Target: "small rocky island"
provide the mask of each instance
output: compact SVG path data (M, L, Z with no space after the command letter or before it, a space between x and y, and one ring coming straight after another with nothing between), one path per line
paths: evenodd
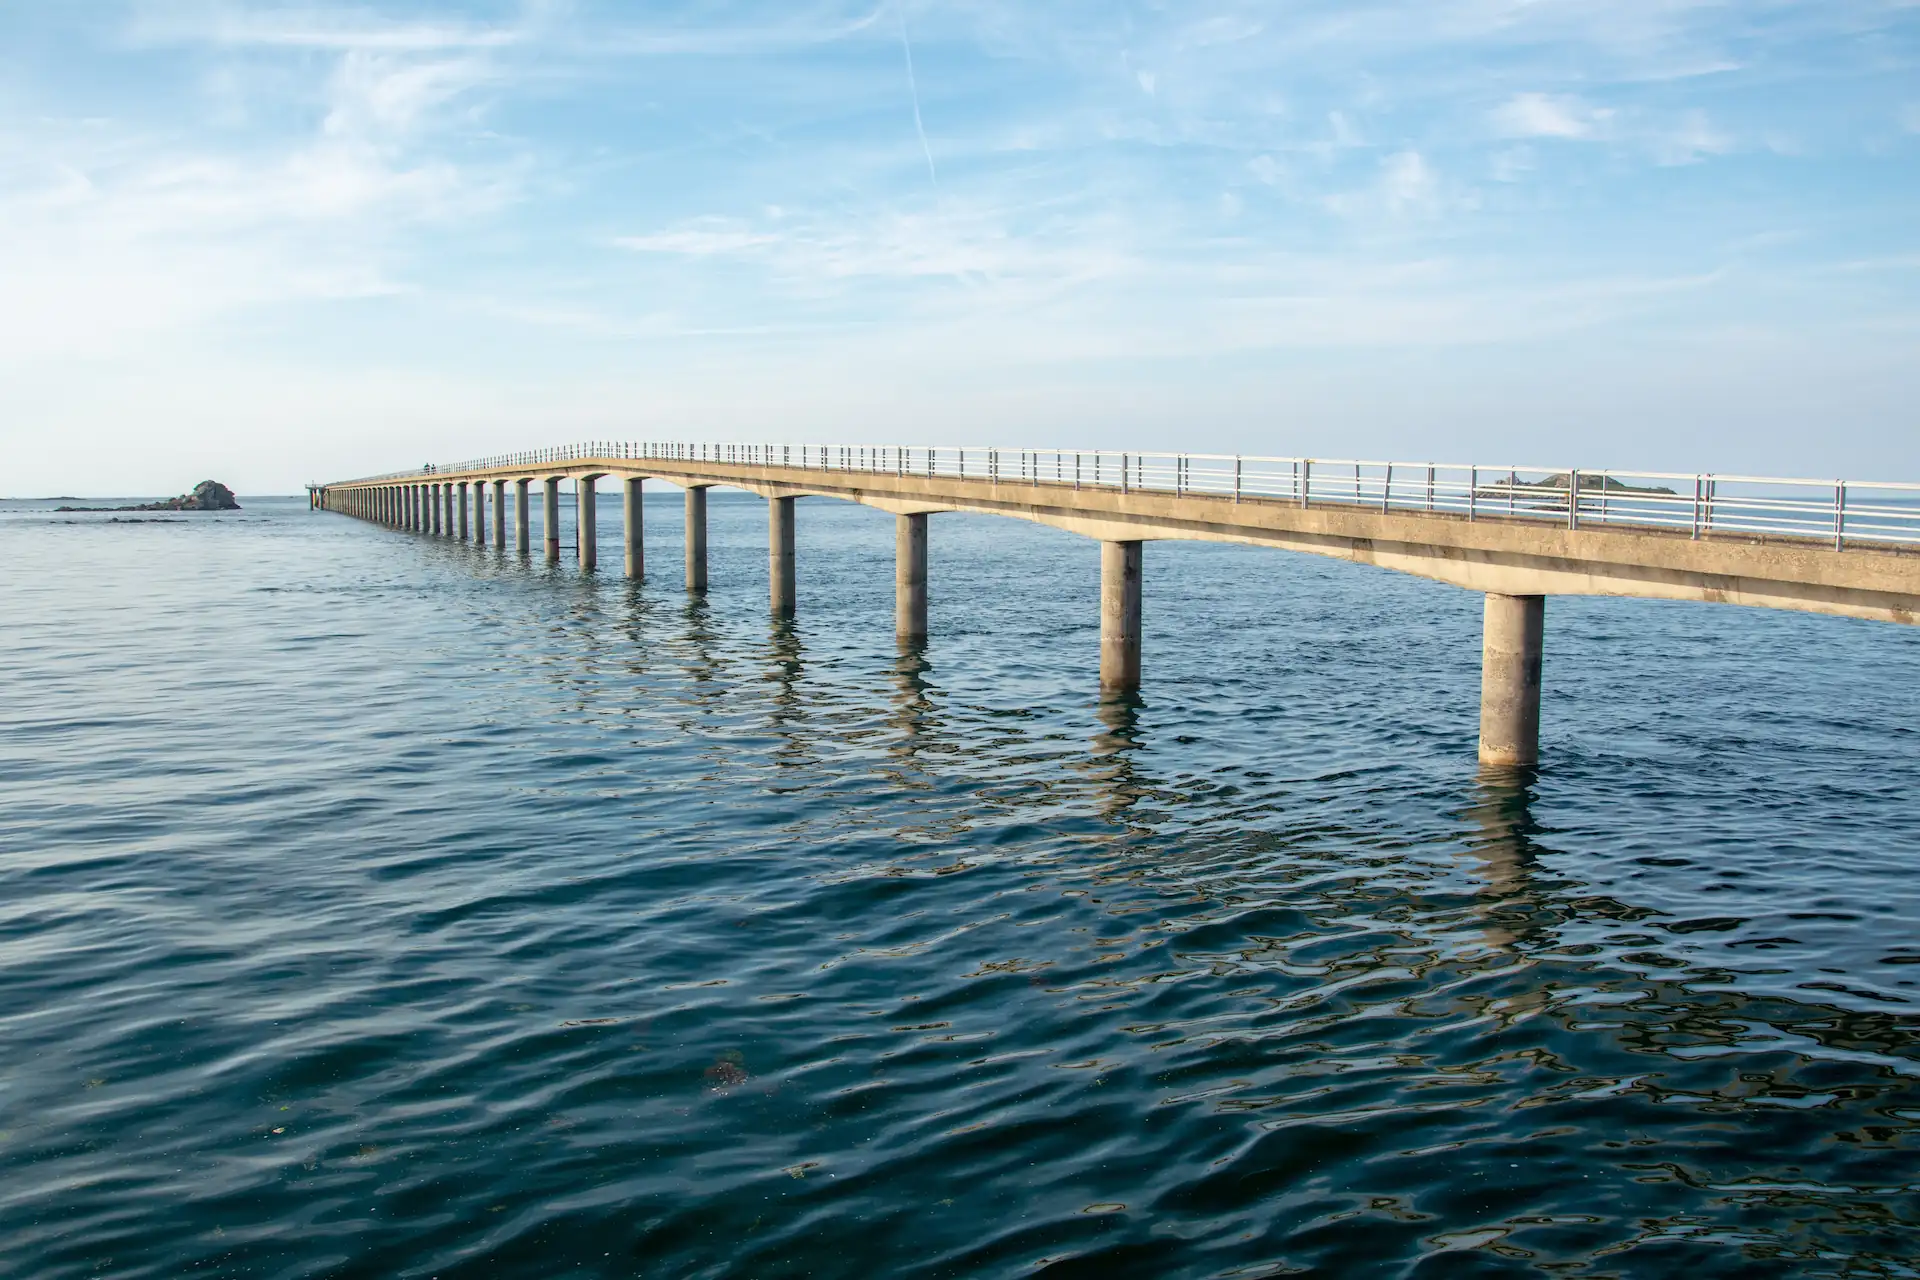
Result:
M55 508L56 512L79 512L100 511L123 512L198 511L225 511L241 509L233 492L226 486L216 481L208 480L200 483L190 493L160 502L115 508L63 506Z

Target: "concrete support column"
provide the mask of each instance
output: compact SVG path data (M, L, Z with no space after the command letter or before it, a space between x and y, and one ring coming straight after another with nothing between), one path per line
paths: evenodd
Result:
M476 545L484 545L486 538L486 492L487 486L484 481L475 481L472 487L474 525L473 530L473 540Z
M902 640L923 640L928 633L927 592L927 554L928 514L900 514L896 518L896 636Z
M624 515L625 521L625 569L628 579L644 580L643 477L629 476L623 478Z
M593 571L597 565L597 543L595 478L584 477L576 480L576 506L577 548L579 564L582 571Z
M528 555L530 546L530 505L529 488L531 481L527 478L515 479L516 531L516 549L519 555Z
M442 532L449 537L455 536L456 531L455 512L455 495L453 483L449 482L441 485L442 501Z
M1108 541L1101 544L1102 569L1100 682L1103 689L1116 691L1137 689L1140 682L1141 658L1141 601L1142 541Z
M442 515L441 484L433 483L428 486L429 492L429 532L436 536L442 533Z
M409 526L413 531L418 532L422 530L422 516L424 509L424 504L422 496L422 486L418 484L409 485Z
M696 486L685 489L685 566L687 591L696 593L705 592L708 584L707 561L707 486Z
M498 479L492 482L493 498L494 539L496 550L504 552L507 526L506 514L505 479Z
M1537 763L1543 641L1544 595L1513 596L1488 593L1485 599L1483 619L1483 674L1479 760L1484 764L1529 766Z
M794 497L774 497L769 499L770 596L773 611L780 615L791 615L795 608L796 586L794 532Z
M558 478L549 477L543 480L543 538L546 560L550 563L558 563L560 556L559 521L559 490L560 482Z
M458 538L462 541L466 541L469 535L468 502L468 483L464 481L457 483L457 506Z

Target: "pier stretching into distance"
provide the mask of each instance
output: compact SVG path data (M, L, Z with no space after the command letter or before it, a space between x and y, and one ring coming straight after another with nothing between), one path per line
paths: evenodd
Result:
M626 575L645 577L641 484L654 478L684 489L686 588L707 589L706 489L726 484L768 499L770 596L774 612L789 616L796 606L794 500L814 496L858 502L896 515L896 632L905 641L926 637L928 516L963 510L1027 519L1099 540L1102 572L1099 683L1109 691L1137 690L1141 679L1142 547L1147 540L1181 539L1241 543L1336 557L1431 578L1485 594L1479 759L1492 765L1531 765L1537 761L1545 596L1580 594L1711 601L1912 624L1920 614L1920 485L1708 475L1122 452L980 448L599 442L310 486L310 505L409 530L486 543L490 487L494 546L506 549L508 485L514 489L513 545L530 554L530 485L541 483L544 557L560 560L559 490L567 478L577 483L576 552L583 571L597 568L595 481L619 476L624 494Z

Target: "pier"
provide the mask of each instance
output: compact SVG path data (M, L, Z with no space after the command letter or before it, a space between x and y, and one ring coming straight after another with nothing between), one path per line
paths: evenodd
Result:
M1537 761L1547 596L1630 596L1737 604L1911 624L1920 616L1920 485L1765 477L1213 455L1022 449L598 441L308 487L311 505L401 529L486 543L488 493L492 496L493 545L505 552L507 485L514 487L514 547L529 554L529 486L542 484L542 545L548 562L560 561L559 485L574 481L578 506L574 552L583 571L597 570L596 483L617 476L624 497L624 573L645 578L641 485L655 479L685 490L685 585L693 593L707 589L706 489L723 485L758 494L769 503L769 605L777 616L796 612L797 499L829 498L860 503L896 516L895 631L905 641L927 635L929 516L960 510L1049 524L1101 544L1099 684L1108 691L1132 691L1142 683L1144 543L1178 539L1239 543L1340 558L1425 577L1484 594L1479 759L1493 765L1529 766Z

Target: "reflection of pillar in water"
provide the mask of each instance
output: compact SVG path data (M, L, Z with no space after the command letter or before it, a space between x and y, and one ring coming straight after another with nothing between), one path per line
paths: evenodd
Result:
M1137 695L1126 692L1109 694L1101 699L1096 714L1102 726L1092 739L1093 776L1102 793L1101 816L1118 822L1140 800L1142 793L1132 756L1141 747L1139 717L1141 703Z
M1474 801L1466 812L1479 831L1471 843L1471 853L1479 862L1478 874L1484 883L1482 895L1494 901L1493 909L1505 918L1499 923L1490 923L1480 930L1487 945L1504 949L1520 939L1523 931L1514 927L1533 909L1531 871L1538 855L1532 837L1537 828L1531 813L1531 796L1527 778L1510 768L1486 767L1481 770Z
M923 640L903 637L898 642L898 653L893 670L895 715L890 720L902 736L892 749L893 754L909 761L918 751L917 740L932 728L933 702L929 695L931 666Z

